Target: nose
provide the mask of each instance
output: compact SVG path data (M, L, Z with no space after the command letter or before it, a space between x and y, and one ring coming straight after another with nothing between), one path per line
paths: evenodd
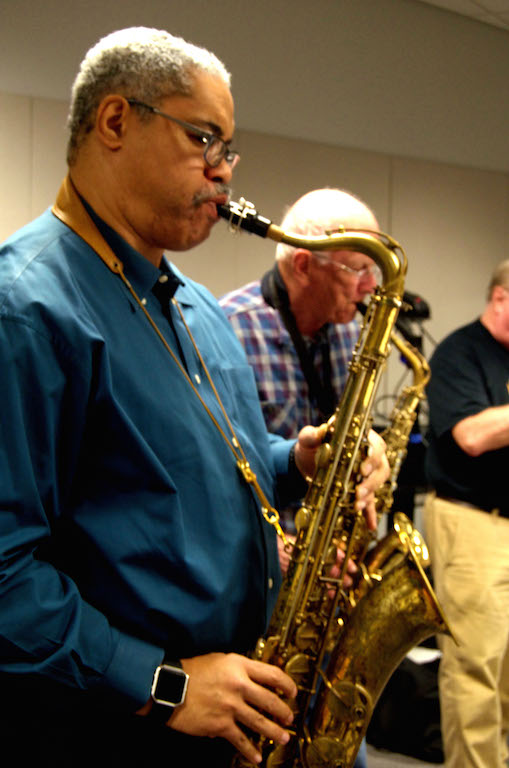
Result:
M358 287L359 293L364 297L365 295L373 293L375 289L377 284L377 280L375 276L370 272L365 278L365 279L360 281Z
M226 161L224 157L216 167L205 166L205 176L211 181L227 184L231 181L233 174L233 169Z

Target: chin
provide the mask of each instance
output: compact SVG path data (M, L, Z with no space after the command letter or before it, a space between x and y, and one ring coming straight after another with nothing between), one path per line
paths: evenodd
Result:
M214 222L206 221L193 226L186 231L180 232L178 236L173 239L172 245L168 245L167 248L174 251L186 251L198 246L209 237Z
M202 209L200 213L201 215L195 218L192 227L192 236L194 236L199 243L208 238L214 225L217 223L218 219L215 205L213 210Z
M209 237L212 231L213 227L217 220L214 220L209 218L198 227L197 226L196 232L197 244L201 243Z
M337 324L345 324L351 322L354 318L357 311L355 307L352 311L344 311L339 313L334 322Z

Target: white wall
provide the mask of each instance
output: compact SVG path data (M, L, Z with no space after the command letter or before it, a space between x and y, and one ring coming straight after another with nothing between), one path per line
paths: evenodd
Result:
M236 174L234 194L252 200L262 214L279 222L285 206L309 189L323 185L347 187L365 199L375 210L382 226L404 245L409 260L407 287L423 296L431 305L432 319L424 326L435 340L482 310L486 280L494 263L508 256L509 204L509 101L506 97L509 74L509 32L415 0L229 0L145 0L123 0L121 17L118 0L0 0L0 239L49 205L64 171L64 130L66 102L77 67L87 49L105 34L122 26L141 25L165 28L215 52L232 72L241 163ZM275 244L244 234L234 238L220 222L208 242L174 260L190 275L207 284L216 295L259 276L271 263ZM383 386L391 390L396 370Z
M484 304L485 289L490 271L498 261L509 256L509 173L483 170L285 138L249 131L240 131L236 143L242 156L234 181L234 199L242 196L253 202L261 214L279 223L286 206L306 191L322 186L341 186L361 196L374 210L381 226L401 243L408 257L407 289L422 295L431 305L432 318L424 327L436 341L458 325L478 315ZM68 105L63 101L0 93L0 241L49 206L65 173L65 122ZM216 296L260 276L272 263L275 244L246 233L231 235L225 222L219 222L209 240L193 251L175 255L174 261L187 274L208 286ZM396 360L384 385L384 392L391 392L401 372ZM425 353L430 354L433 345L425 344Z
M232 72L237 124L241 129L350 147L509 172L509 100L506 95L509 78L509 32L414 0L235 0L22 0L0 0L0 91L67 100L74 75L86 50L104 35L120 27L142 24L167 29L215 52Z
M0 242L17 229L39 214L52 203L59 183L66 173L65 152L66 135L65 130L67 103L58 100L32 98L20 95L0 93L0 226Z

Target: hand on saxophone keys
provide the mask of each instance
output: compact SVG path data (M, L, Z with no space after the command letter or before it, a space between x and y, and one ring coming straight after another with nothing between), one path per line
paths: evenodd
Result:
M360 465L360 472L363 478L361 482L356 488L356 496L355 509L364 511L367 524L370 530L375 530L377 526L377 518L375 492L386 482L390 474L390 468L386 453L386 444L382 437L375 430L370 430L368 434L369 447L367 456Z
M355 509L364 511L367 524L370 530L375 530L377 526L377 519L375 499L375 493L385 482L388 478L390 473L389 463L386 454L386 447L385 442L381 436L373 430L369 430L368 439L369 446L367 455L360 465L360 472L362 479L356 487L356 494ZM299 433L295 449L295 459L297 467L304 477L309 477L313 475L315 467L315 457L331 424L325 423L318 427L306 426Z
M290 704L297 694L297 688L293 680L278 666L233 653L211 653L182 660L182 667L189 676L186 698L182 705L169 712L167 726L187 734L204 737L221 737L229 741L250 763L257 764L263 759L258 750L242 728L281 745L288 743L290 736L287 729L292 724L294 716ZM150 702L137 714L144 715L149 713L151 706Z

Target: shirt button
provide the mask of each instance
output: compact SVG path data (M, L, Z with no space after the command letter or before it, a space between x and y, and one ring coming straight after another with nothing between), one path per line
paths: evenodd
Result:
M147 303L147 299L146 298L142 298L141 300L141 304L144 305L148 304Z
M199 375L199 374L196 373L194 377L195 377L196 382L199 384L201 383L201 379Z
M268 588L271 590L273 588L274 584L272 577L269 577L268 582Z
M158 278L158 282L160 283L164 283L168 281L168 275L164 274Z

